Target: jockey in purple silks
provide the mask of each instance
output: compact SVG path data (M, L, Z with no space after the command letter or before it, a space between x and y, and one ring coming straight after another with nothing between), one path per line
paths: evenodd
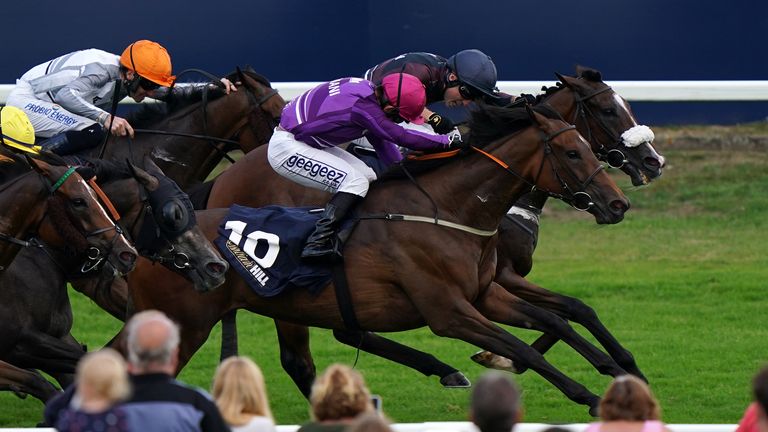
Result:
M343 78L322 84L293 99L283 110L280 124L269 142L268 159L272 167L280 174L302 185L334 193L303 250L302 257L312 259L325 259L341 255L335 238L338 225L350 208L367 194L370 182L376 179L376 173L353 155L337 147L365 136L373 146L380 159L389 164L397 162L403 158L397 146L417 150L454 148L461 145L460 135L434 135L406 129L395 124L404 121L420 124L425 122L421 115L426 103L425 87L417 78L408 74L398 73L385 77L379 86L361 78Z

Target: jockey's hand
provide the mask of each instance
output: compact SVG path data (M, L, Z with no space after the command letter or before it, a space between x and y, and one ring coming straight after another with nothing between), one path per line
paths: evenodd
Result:
M447 134L450 140L447 148L450 150L463 149L468 145L463 142L461 134L458 129L454 128L452 131Z
M230 94L230 92L236 92L237 90L236 86L229 80L226 78L221 78L221 81L224 85L224 89L226 94Z
M432 113L427 119L427 123L432 126L435 133L442 134L446 134L450 132L454 127L453 122L448 118L436 113Z
M113 135L118 136L124 136L129 135L132 139L134 136L134 130L132 126L125 119L120 117L114 116L114 118L106 120L105 126L110 127L110 131Z

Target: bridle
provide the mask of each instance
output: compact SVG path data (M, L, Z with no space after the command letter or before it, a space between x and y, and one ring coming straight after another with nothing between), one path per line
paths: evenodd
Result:
M186 269L192 267L191 260L188 254L175 251L173 244L168 237L165 231L161 228L163 225L159 223L155 214L151 203L149 194L145 186L139 183L140 191L140 200L142 204L142 209L138 216L135 220L129 232L133 234L136 230L136 225L142 220L142 227L135 239L135 245L140 255L154 263L169 264L180 270ZM167 245L167 254L162 254L158 251Z
M90 246L86 252L86 261L81 268L81 273L85 273L95 269L99 268L113 248L118 238L122 233L121 227L113 223L111 226L100 228L90 232L79 231L86 239L115 229L115 231L106 254L102 253L101 249L96 246ZM48 178L41 174L37 173L48 192L48 199L52 198L58 190L76 170L76 167L69 167L67 171L52 184ZM35 247L44 249L45 245L32 236L27 242L7 234L0 233L0 240L4 241L24 247ZM31 171L3 184L0 188L0 192L6 189L26 176L37 172Z
M540 166L533 182L530 181L509 167L509 165L495 156L475 146L471 146L470 148L486 157L514 176L521 180L531 187L531 191L539 190L551 197L559 199L567 203L579 211L587 211L594 206L594 202L589 194L585 190L594 179L597 174L604 169L603 165L599 165L582 183L572 172L570 175L578 184L578 190L572 191L560 174L549 156L553 157L560 163L560 159L552 150L551 143L556 137L568 131L577 129L574 125L568 125L548 135L543 135L544 157L542 157ZM554 175L563 190L563 194L559 194L548 190L539 188L537 185L547 160L549 160Z
M607 126L602 118L594 113L588 106L586 102L592 98L598 95L606 92L613 91L612 87L606 85L606 87L594 91L584 96L579 95L575 88L571 90L574 92L574 100L576 108L573 120L569 121L563 118L558 112L545 102L539 104L544 107L549 111L556 113L563 120L569 123L577 124L580 120L584 125L587 133L585 137L591 145L597 145L597 148L593 150L599 160L603 161L613 168L622 168L628 161L627 157L618 147L622 145L622 140L620 136L616 136L610 127ZM596 122L599 127L610 139L613 144L610 148L598 141L592 131L589 119L590 117Z

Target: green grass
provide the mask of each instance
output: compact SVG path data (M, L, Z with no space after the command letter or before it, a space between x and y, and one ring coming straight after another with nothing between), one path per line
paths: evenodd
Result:
M573 211L553 202L545 211L534 270L529 279L543 286L577 297L594 307L605 324L635 356L661 402L667 423L736 423L749 399L749 380L766 358L768 331L764 298L768 250L765 218L768 201L768 154L743 152L667 151L668 166L663 177L648 187L634 190L623 175L614 176L632 201L633 208L622 223L614 226L596 226L590 216ZM441 389L437 377L429 377L369 355L334 342L327 330L314 330L312 336L312 348L319 370L333 362L356 363L374 393L382 395L385 413L398 422L466 420L468 391ZM280 424L298 424L308 419L307 404L280 367L272 321L241 311L239 317L241 353L250 355L264 368L273 410ZM586 408L572 403L544 379L530 371L516 378L523 389L527 422L589 422ZM438 338L425 329L390 336L426 351L457 367L474 380L485 370L468 360L477 349L463 342ZM93 349L107 342L121 325L74 292L75 336ZM610 383L565 344L560 343L546 356L554 365L598 394ZM42 405L33 399L21 400L7 393L0 395L0 427L33 426L39 419ZM183 381L208 389L217 360L220 334L218 329L181 375ZM531 343L539 334L512 328L514 334Z

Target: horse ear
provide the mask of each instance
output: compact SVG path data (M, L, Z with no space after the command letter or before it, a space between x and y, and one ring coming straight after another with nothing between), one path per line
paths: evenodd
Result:
M561 73L555 73L555 74L560 81L564 85L568 87L574 87L576 78L560 74Z
M154 191L159 187L159 182L157 178L140 168L133 166L134 174L134 178L145 187L150 191Z
M540 123L538 117L537 119L537 114L533 109L531 105L527 104L526 103L525 107L528 114L530 118L534 124L539 125Z
M46 174L48 166L49 165L40 160L32 158L28 154L24 154L24 158L31 168L38 172L42 174Z
M244 85L246 82L245 75L239 66L236 67L236 72L239 78L241 83Z

